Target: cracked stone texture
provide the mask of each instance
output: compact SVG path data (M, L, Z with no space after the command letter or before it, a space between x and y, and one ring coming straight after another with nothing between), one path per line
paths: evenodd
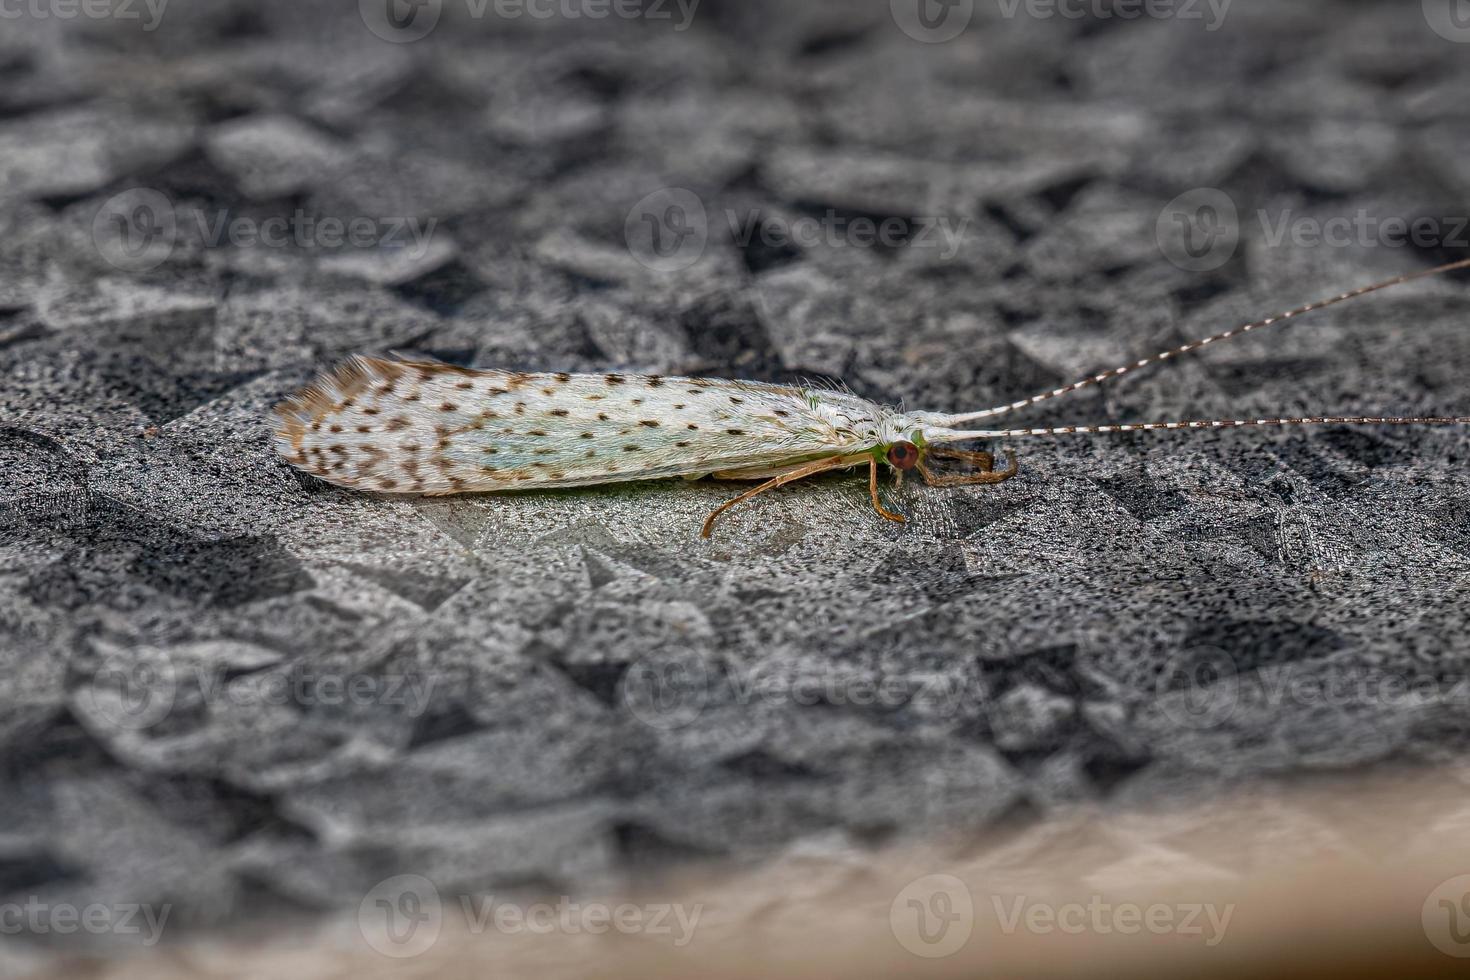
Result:
M271 454L269 406L344 354L406 349L479 366L841 380L863 396L943 411L997 404L1296 303L1463 255L1470 48L1434 34L1412 4L1238 1L1218 31L1179 21L1007 18L986 3L956 41L922 44L897 29L887 4L704 0L687 32L663 22L466 19L453 3L428 39L394 45L366 31L354 3L245 0L171 6L155 31L108 21L9 20L0 41L0 763L0 900L171 902L175 929L353 907L384 877L412 872L457 889L581 888L711 858L756 862L810 837L836 834L862 847L1043 817L1076 804L1139 805L1224 793L1253 779L1454 759L1470 744L1461 679L1470 665L1470 432L1445 429L1328 429L1025 442L1020 477L999 487L897 490L905 527L875 518L860 477L820 477L733 513L710 544L696 538L702 517L737 488L703 481L421 501L354 494L296 474ZM1027 419L1062 422L1301 413L1467 413L1470 292L1453 277L1399 290L1061 401ZM1240 248L1217 270L1186 272L1168 261L1155 230L1168 201L1201 185L1224 190L1240 210ZM957 248L740 242L741 224L827 216L950 222ZM1271 243L1276 221L1358 215L1440 218L1445 239L1402 248ZM673 186L697 194L708 215L708 247L684 270L649 269L636 204ZM312 230L273 245L212 235L226 221L368 219L403 247L331 246ZM142 224L141 192L166 195L173 224ZM171 233L139 269L136 235Z

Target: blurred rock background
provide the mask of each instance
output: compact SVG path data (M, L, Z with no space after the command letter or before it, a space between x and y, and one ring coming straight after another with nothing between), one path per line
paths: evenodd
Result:
M542 6L277 0L122 5L68 18L62 0L39 0L0 22L0 873L0 901L169 904L173 934L354 908L382 880L415 873L454 893L610 887L710 859L758 864L800 847L862 851L895 841L1029 824L1076 808L1206 799L1261 782L1456 759L1468 745L1470 432L1414 429L1253 432L1025 443L1020 477L1002 486L895 492L908 526L875 519L860 478L826 477L764 497L699 542L700 520L738 487L680 482L513 496L412 500L353 494L293 473L269 449L271 404L349 352L415 351L465 365L840 381L866 397L936 410L980 408L1374 279L1470 255L1470 31L1429 4L1244 0L1128 19L1128 4L1046 5L720 0ZM1055 403L1037 423L1319 413L1466 414L1470 357L1464 277L1411 286ZM13 942L8 957L119 938L43 935Z

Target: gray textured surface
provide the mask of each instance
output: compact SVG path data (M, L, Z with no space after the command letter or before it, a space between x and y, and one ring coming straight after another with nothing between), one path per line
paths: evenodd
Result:
M175 924L231 923L293 909L352 908L383 877L413 872L465 891L527 884L568 889L705 857L758 859L814 834L860 844L1018 819L1085 801L1145 802L1211 794L1249 777L1445 758L1465 750L1470 433L1455 431L1256 432L1025 445L1021 477L997 488L903 490L904 528L874 518L860 478L820 478L736 512L711 544L695 537L704 514L734 491L711 482L417 502L353 494L295 475L268 451L269 406L347 352L409 349L486 367L840 378L860 394L940 411L993 404L1242 320L1461 253L1456 250L1267 246L1253 214L1465 214L1470 49L1430 32L1414 3L1236 3L1224 26L1000 18L986 3L960 40L920 45L896 29L885 4L704 2L687 33L650 23L447 21L418 44L388 45L365 31L353 5L282 1L174 5L156 32L103 23L8 21L0 38L0 676L0 898L173 903ZM1465 413L1470 353L1464 284L1447 280L1376 298L1071 400L1033 418L1073 421L1327 411ZM722 215L757 208L781 220L804 214L967 217L961 249L737 248ZM206 244L193 217L292 215L434 220L428 254ZM1159 252L1154 223L1170 198L1200 185L1224 188L1248 217L1238 257L1212 273L1181 272ZM713 216L709 248L689 270L658 274L632 258L623 231L634 202L667 185L694 190ZM141 187L165 193L181 214L176 247L156 269L120 272L94 240L94 218L116 194Z

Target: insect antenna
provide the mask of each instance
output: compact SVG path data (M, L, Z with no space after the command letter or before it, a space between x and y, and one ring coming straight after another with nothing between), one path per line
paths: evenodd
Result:
M1470 267L1470 258L1424 270L1406 274L1359 288L1270 317L1203 338L1011 403L980 411L953 415L922 414L923 421L947 428L1016 411L1204 348L1210 345L1235 338L1260 329L1398 285ZM1218 425L1202 423L1161 423L1154 427L1197 428L1265 424L1307 424L1313 420L1295 420L1221 421ZM1061 427L1058 431L1045 433L1040 430L1015 430L1015 434L1064 434L1084 431L1085 427ZM1377 422L1385 424L1406 424L1410 422L1433 422L1429 420L1350 419L1346 422ZM1142 426L1134 426L1123 431L1147 431Z
M1441 416L1407 417L1323 416L1317 417L1199 420L1144 423L1054 426L1048 427L963 431L942 429L925 430L925 439L932 444L970 440L1043 436L1119 434L1137 432L1305 425L1465 425L1470 424L1470 416L1457 417Z

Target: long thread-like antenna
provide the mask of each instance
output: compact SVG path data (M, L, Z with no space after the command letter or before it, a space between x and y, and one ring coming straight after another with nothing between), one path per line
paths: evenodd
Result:
M949 427L1016 411L1197 350L1218 342L1225 341L1312 312L1398 285L1470 267L1470 258L1425 270L1407 274L1353 290L1334 297L1305 305L1292 310L1185 344L1100 373L1061 387L1008 404L976 412L953 415L925 414L924 420L940 426Z
M1256 419L1179 421L1152 423L1082 425L971 431L955 431L941 428L925 431L925 439L933 444L969 440L1042 436L1114 434L1168 430L1187 430L1277 426L1335 424L1422 425L1470 425L1470 417L1378 417L1335 416L1327 417L1266 418Z

